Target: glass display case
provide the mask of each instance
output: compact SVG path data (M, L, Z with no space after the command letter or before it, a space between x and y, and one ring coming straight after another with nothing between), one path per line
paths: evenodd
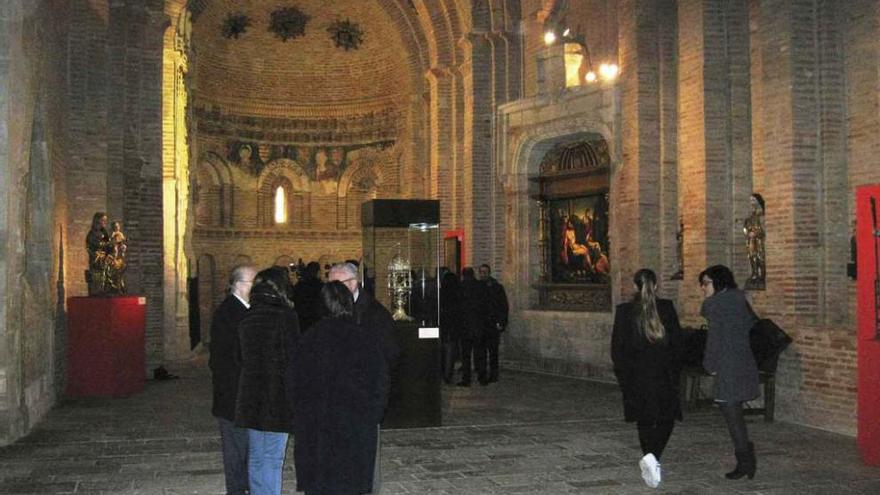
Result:
M439 320L439 274L442 256L439 223L439 200L373 200L364 204L362 210L363 240L363 286L373 294L392 314L396 321L409 321L424 327L436 327Z

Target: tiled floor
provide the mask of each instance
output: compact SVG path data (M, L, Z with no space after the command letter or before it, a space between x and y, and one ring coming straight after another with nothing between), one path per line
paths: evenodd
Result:
M859 460L854 439L783 423L767 424L757 417L749 418L750 432L757 446L759 468L756 480L727 481L722 474L733 465L730 445L720 415L710 409L688 415L676 430L663 460L664 482L657 491L644 486L637 465L640 454L634 426L623 423L616 386L543 375L509 371L503 374L501 383L467 388L447 387L444 392L444 428L383 431L383 493L442 494L572 493L783 494L880 494L880 468L865 468ZM223 493L223 479L216 425L210 414L210 379L202 366L171 370L182 377L178 380L148 383L146 391L128 399L68 401L52 411L30 436L11 446L0 449L0 493L139 493L144 494ZM295 493L292 462L285 467L285 493Z

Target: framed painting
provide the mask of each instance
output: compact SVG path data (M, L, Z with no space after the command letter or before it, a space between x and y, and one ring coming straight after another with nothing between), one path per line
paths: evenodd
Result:
M608 284L610 271L608 229L608 203L607 192L576 197L553 199L548 201L549 274L551 283L561 283Z

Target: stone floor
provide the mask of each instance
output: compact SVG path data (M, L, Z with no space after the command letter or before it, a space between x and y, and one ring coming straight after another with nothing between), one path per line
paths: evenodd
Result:
M451 387L444 389L444 428L383 431L383 476L386 494L438 494L577 493L620 494L657 492L683 494L880 494L880 468L866 468L859 462L854 439L783 423L767 424L755 416L748 421L757 448L759 468L756 480L727 481L722 474L733 463L729 442L720 416L710 409L688 415L675 431L663 461L665 481L657 491L644 486L636 464L640 454L634 427L622 422L618 394L615 386L544 375L507 371L499 384L466 389ZM224 493L217 431L210 413L210 380L203 367L197 366L171 370L182 377L175 381L149 382L144 392L128 399L67 401L52 411L31 435L11 446L0 448L0 493L106 493L145 494ZM285 468L285 493L294 493L294 476L291 462Z

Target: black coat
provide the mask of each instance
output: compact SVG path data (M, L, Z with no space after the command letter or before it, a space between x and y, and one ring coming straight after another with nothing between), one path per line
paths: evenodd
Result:
M612 337L612 358L615 373L623 395L625 421L669 421L682 418L679 397L679 378L682 365L683 336L673 302L663 299L657 299L657 308L660 319L665 329L666 335L660 342L650 343L639 329L637 321L637 303L631 302L617 305Z
M483 283L486 289L487 297L488 327L490 331L497 332L502 332L506 329L508 322L509 306L504 287L494 278L490 277Z
M285 384L290 373L291 358L299 332L297 312L281 303L256 302L238 325L242 359L235 419L235 425L263 431L292 432L293 426L290 399L286 391Z
M355 317L357 324L377 334L381 340L383 352L389 369L394 369L397 363L400 354L400 350L394 335L394 321L389 311L367 291L360 287L354 307Z
M323 302L321 298L321 290L323 286L323 282L319 279L315 277L301 279L293 288L293 299L295 303L295 308L299 317L300 329L303 332L319 321L324 314L325 310Z
M240 372L240 346L238 332L238 325L248 310L239 299L230 293L214 311L211 323L211 335L209 364L212 374L213 399L212 412L213 416L235 421L235 408Z
M461 316L460 323L456 337L459 340L472 340L479 339L491 324L490 316L486 306L489 297L486 285L476 280L470 280L466 279L461 282L460 289Z
M371 492L378 430L387 399L388 372L381 338L378 334L358 325L350 318L327 318L321 320L301 337L293 358L292 395L295 404L294 427L294 450L297 484L297 490L333 494L362 494Z
M729 289L716 293L704 300L700 313L708 320L709 328L703 363L704 368L715 375L714 386L714 396L716 400L733 401L745 401L755 399L759 394L759 382L757 365L750 344L750 331L756 320L743 291L739 289Z
M445 343L454 341L461 325L461 305L459 288L457 284L452 284L440 288L440 305L439 314L440 320L439 324L441 341Z

